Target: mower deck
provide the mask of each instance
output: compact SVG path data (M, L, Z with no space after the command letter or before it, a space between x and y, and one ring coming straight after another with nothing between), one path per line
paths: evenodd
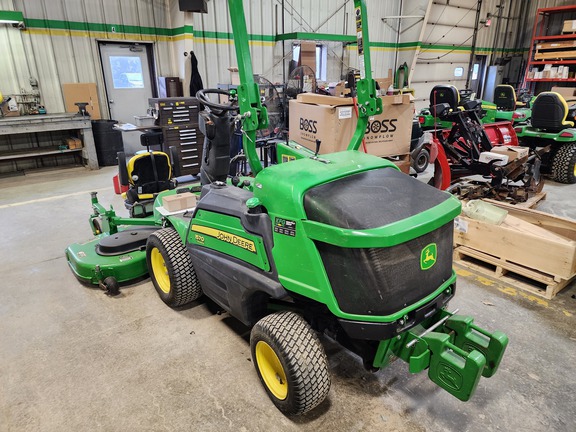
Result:
M118 233L110 235L106 233L98 235L88 242L71 244L66 250L66 258L71 269L77 278L83 282L91 284L98 284L107 277L113 277L120 283L148 275L145 247L148 236L158 228L152 227L123 227Z

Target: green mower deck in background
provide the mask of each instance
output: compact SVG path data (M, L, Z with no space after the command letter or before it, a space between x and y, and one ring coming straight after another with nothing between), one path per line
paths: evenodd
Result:
M395 356L407 362L411 373L427 370L430 380L464 402L473 395L481 376L490 377L497 371L509 339L500 332L488 332L475 325L472 318L448 311L448 303L455 293L457 279L452 267L453 220L460 212L459 200L401 173L393 163L358 151L369 117L383 112L372 77L365 0L354 0L358 55L361 66L361 78L356 85L360 118L347 151L320 155L290 141L276 143L276 163L263 167L255 146L257 130L267 128L268 118L254 80L242 0L228 0L241 85L237 88L237 107L221 105L210 101L205 94L222 92L211 89L197 95L201 103L213 109L201 115L201 126L208 129L201 171L202 188L195 210L174 214L161 213L163 195L182 191L161 192L154 204L154 214L146 219L145 226L158 228L147 237L145 256L152 282L163 301L170 306L182 306L205 295L251 329L250 346L255 369L270 399L285 414L302 414L315 408L327 397L330 387L329 365L317 333L325 334L360 356L369 371L386 367ZM226 180L228 168L219 155L229 153L229 137L222 133L239 121L242 129L244 152L253 176L240 183ZM108 221L108 235L126 225L143 225L141 221L120 219L93 202L99 217ZM68 255L73 270L77 267L74 254Z

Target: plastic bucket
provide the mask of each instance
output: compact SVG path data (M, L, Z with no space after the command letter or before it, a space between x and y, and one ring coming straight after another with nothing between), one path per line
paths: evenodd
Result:
M470 200L463 208L464 214L470 218L496 225L500 225L506 217L508 213L507 211L484 201L478 200Z

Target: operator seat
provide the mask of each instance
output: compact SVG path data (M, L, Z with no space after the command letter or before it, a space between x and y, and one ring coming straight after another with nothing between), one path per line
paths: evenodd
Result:
M430 107L440 104L447 103L452 111L460 108L458 108L460 101L460 95L458 90L455 86L451 85L435 85L430 94Z
M517 101L516 94L514 88L510 85L496 85L494 92L494 103L496 104L497 108L506 111L510 111L515 110L517 105Z
M532 106L532 114L531 123L533 127L550 131L556 132L566 128L575 126L573 121L566 121L568 113L568 106L564 98L559 93L553 92L542 92L537 97Z
M141 144L147 147L147 151L138 151L126 164L126 155L122 152L118 152L119 180L121 185L128 186L128 190L125 194L125 204L130 213L130 217L143 217L152 213L152 207L156 194L175 187L175 183L172 179L173 174L178 175L177 169L173 173L173 166L179 163L174 158L174 148L169 148L171 157L165 152L149 150L151 146L162 146L162 132L149 131L141 135Z

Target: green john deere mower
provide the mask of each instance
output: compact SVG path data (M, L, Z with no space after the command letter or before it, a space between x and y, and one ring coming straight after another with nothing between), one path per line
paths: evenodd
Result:
M403 174L391 162L358 151L369 117L383 111L371 73L365 0L354 0L358 53L363 69L358 83L359 121L347 151L320 155L289 141L274 144L274 163L263 168L255 143L256 131L267 127L267 113L253 78L242 0L228 0L241 82L236 104L216 104L208 96L221 90L204 90L196 95L206 109L199 121L206 137L201 172L201 190L194 209L168 213L164 205L167 195L196 191L192 185L158 193L152 215L139 220L154 229L147 237L144 254L150 277L161 298L170 306L184 305L205 295L251 329L250 343L253 362L263 385L274 404L285 414L303 414L320 404L330 392L329 364L317 334L324 333L360 356L369 370L384 368L397 356L407 362L411 373L427 370L430 380L464 402L472 396L481 376L490 377L497 371L509 339L501 332L490 333L474 324L473 318L452 313L446 308L456 289L456 276L452 268L453 219L460 213L460 203L453 197ZM230 134L238 121L242 128L244 153L253 173L251 177L228 179ZM106 232L87 245L72 245L68 255L72 269L81 249L93 249L112 234ZM119 230L126 221L102 209L98 213Z

